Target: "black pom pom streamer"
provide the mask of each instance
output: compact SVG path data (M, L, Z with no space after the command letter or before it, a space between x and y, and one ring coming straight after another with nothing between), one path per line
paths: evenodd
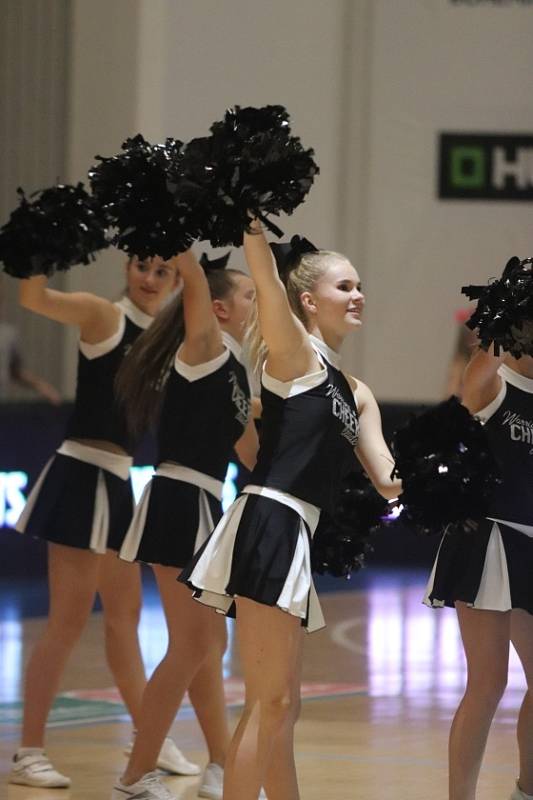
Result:
M209 240L212 246L241 246L243 241L243 232L248 229L252 217L258 216L278 236L282 232L267 219L267 215L291 214L304 200L319 170L313 158L314 150L304 149L298 137L291 135L288 112L281 106L269 106L258 108L237 106L227 111L222 121L216 122L211 126L211 136L192 140L185 148L183 170L186 185L197 187L198 214L197 225L201 231L201 238Z
M366 555L372 551L370 540L373 534L378 530L381 520L387 513L388 502L375 490L365 473L354 472L344 481L336 512L333 518L323 511L312 542L311 559L313 571L320 574L329 574L335 577L350 578L352 572L359 570L364 566Z
M444 530L466 532L472 529L474 521L486 516L490 499L499 481L498 468L482 426L454 396L414 418L403 428L394 434L392 448L395 458L395 472L403 481L403 492L399 499L403 507L399 520L413 527L416 532L424 534L440 533Z
M52 275L56 270L64 271L79 263L87 264L95 258L95 253L110 246L106 236L106 220L97 203L85 190L82 183L75 185L59 185L42 190L27 197L22 189L17 190L20 197L20 205L12 212L8 221L0 230L0 259L6 273L19 278L27 278L37 274Z
M533 355L533 274L531 258L521 261L516 257L512 257L508 262L500 279L491 281L487 286L464 286L461 291L470 298L478 301L476 309L466 324L470 328L477 331L481 347L487 351L493 342L495 355L499 355L501 349L518 358L522 355Z
M168 138L164 144L151 144L139 134L122 143L122 152L112 157L95 157L101 162L90 169L89 176L94 196L98 199L115 231L113 243L131 256L146 258L160 255L164 260L188 249L195 238L188 221L189 207L196 187L180 185L183 142Z

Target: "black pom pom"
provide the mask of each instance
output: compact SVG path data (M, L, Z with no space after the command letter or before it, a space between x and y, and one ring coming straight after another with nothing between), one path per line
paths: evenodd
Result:
M157 256L167 259L189 248L195 237L190 228L188 218L190 195L194 187L181 187L182 142L168 138L164 144L150 144L139 134L123 143L121 153L108 158L96 157L101 163L92 167L89 176L94 195L101 204L116 232L112 242L131 256L142 258Z
M403 428L394 434L392 447L395 458L395 472L403 481L403 492L399 499L403 507L399 520L412 526L417 532L426 534L439 533L450 526L459 532L472 529L472 521L486 516L490 500L498 481L498 468L482 426L454 396L448 400L414 418Z
M522 355L533 355L533 282L532 259L521 261L516 257L512 257L508 262L500 279L492 281L487 286L465 286L461 291L471 299L478 300L477 307L466 324L470 328L477 331L481 347L487 351L494 342L494 353L499 356L500 348L518 358Z
M3 264L5 272L15 277L25 278L38 274L52 275L56 270L64 271L79 263L87 264L95 258L95 253L109 246L105 233L106 221L98 205L83 188L83 184L79 183L75 186L59 185L34 193L27 199L23 190L19 188L20 204L11 214L9 220L0 230L0 260Z
M370 539L379 527L381 519L386 515L388 507L387 501L380 496L364 473L354 472L344 481L335 515L332 517L323 511L313 539L311 553L312 570L320 574L328 574L338 577L349 578L351 574L364 566L366 555L372 550Z
M238 107L227 111L223 120L211 125L211 136L192 140L185 149L183 168L184 185L196 186L197 226L201 231L201 238L209 240L212 246L241 246L244 232L248 228L252 217L258 216L268 225L267 215L290 214L303 202L319 169L313 159L313 150L304 150L299 138L291 135L288 114L282 106L267 106L263 108L242 108ZM278 235L280 230L271 226Z

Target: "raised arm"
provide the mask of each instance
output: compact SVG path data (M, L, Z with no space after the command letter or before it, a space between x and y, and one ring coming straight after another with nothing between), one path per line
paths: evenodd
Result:
M402 489L400 479L391 479L391 475L394 465L394 460L383 436L380 409L369 387L357 380L357 398L359 410L360 428L360 437L355 453L376 489L382 496L388 499L398 497Z
M179 272L183 281L183 288L182 292L184 312L185 334L183 343L180 349L180 359L192 366L204 363L215 358L223 352L223 344L220 328L213 310L212 300L207 279L204 271L192 251L189 250L175 257Z
M245 255L255 284L259 321L262 336L268 349L267 366L268 373L279 380L288 381L319 369L319 363L303 325L292 312L284 285L279 277L272 254L258 221L252 222L252 234L245 233L244 240Z
M497 373L499 368L505 360L505 354L495 357L492 346L489 351L479 349L475 352L467 366L464 374L462 402L471 413L475 414L490 404L496 398L501 386L501 380Z
M29 279L20 281L19 298L21 305L25 308L55 321L65 324L78 326L82 340L88 343L96 343L102 341L112 335L117 329L120 313L116 307L110 301L89 293L79 292L68 293L49 289L46 276L36 276Z

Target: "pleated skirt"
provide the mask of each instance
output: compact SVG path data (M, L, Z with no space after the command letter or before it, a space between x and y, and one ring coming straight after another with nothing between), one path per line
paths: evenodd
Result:
M423 602L434 607L445 606L453 607L456 601L462 601L475 608L500 611L508 611L517 607L533 614L533 526L486 519L480 525L478 531L467 534L444 534L427 586Z
M263 487L247 486L222 518L209 539L182 573L179 579L191 588L196 599L230 616L235 614L235 597L245 597L265 605L276 607L299 618L308 632L323 628L325 624L311 574L310 545L319 520L320 509L288 494Z
M15 527L17 531L58 544L105 553L107 549L119 551L133 516L134 500L129 473L131 458L100 450L67 440L47 463L31 491L24 509Z
M221 501L222 483L207 475L173 464L162 464L144 490L119 553L120 557L128 561L141 561L146 563L182 568L189 562L200 547L205 543L222 516Z

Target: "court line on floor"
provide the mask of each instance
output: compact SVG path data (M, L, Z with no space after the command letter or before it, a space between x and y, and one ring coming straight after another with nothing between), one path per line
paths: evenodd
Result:
M365 624L365 620L361 617L357 617L336 623L332 626L331 637L332 641L339 646L357 655L367 655L368 649L365 644L358 644L349 636L349 632Z

